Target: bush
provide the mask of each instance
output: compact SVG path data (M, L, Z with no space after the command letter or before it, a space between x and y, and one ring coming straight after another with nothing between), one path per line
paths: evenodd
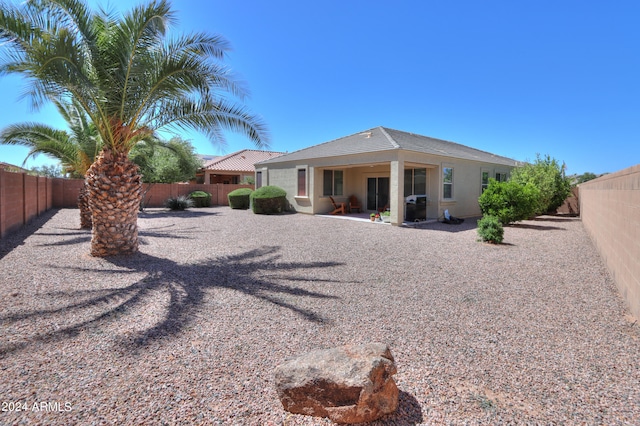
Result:
M264 186L252 192L250 196L250 203L253 212L257 214L272 214L281 213L286 210L286 192L281 188L274 186Z
M533 184L529 183L522 185L513 181L503 182L499 182L494 179L490 179L489 185L479 198L480 209L484 215L496 216L501 222L504 225L529 218L534 216L539 205L539 191Z
M193 207L210 207L211 203L211 194L204 191L194 191L189 194L189 198L193 201Z
M193 206L193 200L185 196L179 196L177 197L172 197L168 199L165 203L166 207L172 210L184 210L188 208Z
M240 188L233 191L228 194L228 198L229 206L233 209L242 209L247 210L250 206L250 196L253 190L249 188Z
M539 191L539 198L535 214L554 213L564 202L571 192L571 188L570 179L566 177L564 172L565 168L564 164L561 165L557 160L547 155L543 158L538 154L536 160L533 164L527 164L522 167L514 169L511 174L511 180L523 185L530 183L534 185Z
M500 244L503 240L504 233L504 229L500 220L497 216L485 215L477 222L478 226L477 230L478 234L483 242L487 242L495 244Z

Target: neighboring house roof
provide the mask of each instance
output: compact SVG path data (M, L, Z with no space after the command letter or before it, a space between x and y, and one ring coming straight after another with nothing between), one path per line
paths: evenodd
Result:
M0 169L3 169L8 171L19 172L28 172L30 171L26 169L9 163L1 162L0 163Z
M262 161L261 164L277 163L287 161L297 161L309 159L332 157L383 151L388 150L404 150L455 158L515 166L519 163L512 159L493 154L453 142L433 138L412 133L395 130L383 127L376 127L371 129L290 153L274 159Z
M254 150L246 149L225 156L219 157L205 163L202 169L209 170L242 172L254 172L256 163L283 155L281 152L277 152Z
M200 159L202 160L203 164L205 164L208 162L221 158L221 156L210 155L204 154L197 154Z

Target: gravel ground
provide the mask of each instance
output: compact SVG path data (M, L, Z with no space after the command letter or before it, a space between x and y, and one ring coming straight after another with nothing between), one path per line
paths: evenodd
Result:
M325 425L329 420L290 414L282 409L273 386L273 368L288 357L318 348L375 341L389 343L399 369L395 379L401 391L399 410L373 425L577 424L640 425L640 328L628 311L578 218L543 217L505 229L505 245L478 243L474 219L459 225L431 224L418 229L303 215L264 216L220 207L173 213L153 208L140 215L141 253L128 257L101 259L89 257L90 233L79 229L78 210L53 211L0 243L0 263L0 424L119 424Z

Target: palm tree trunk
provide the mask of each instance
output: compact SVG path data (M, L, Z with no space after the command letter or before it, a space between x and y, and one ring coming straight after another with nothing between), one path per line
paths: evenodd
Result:
M78 198L78 206L80 210L80 227L83 229L92 229L92 224L91 211L89 207L89 191L87 183L85 181L80 191Z
M108 150L104 150L88 170L86 177L86 181L89 191L89 204L93 224L91 246L91 256L102 257L135 253L138 249L138 238L137 215L141 200L141 181L137 165L129 161L126 153L114 153Z

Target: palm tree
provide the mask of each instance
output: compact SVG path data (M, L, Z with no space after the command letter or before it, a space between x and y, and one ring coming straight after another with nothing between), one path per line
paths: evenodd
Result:
M137 166L128 159L128 152L139 141L153 135L160 129L192 129L203 132L214 140L222 142L224 129L242 132L259 147L266 146L266 129L260 120L227 96L232 95L241 101L247 93L235 80L229 69L221 64L230 45L221 37L198 32L169 38L166 31L177 19L167 0L155 0L146 5L137 6L123 16L103 10L92 12L83 0L32 0L16 6L4 4L0 7L0 42L7 51L0 61L0 73L15 73L25 76L31 84L29 94L36 107L51 98L76 100L95 125L103 144L103 150L86 174L93 225L91 255L104 256L132 253L138 250L137 212L141 197L141 182Z
M55 107L68 124L70 132L56 129L44 124L29 122L13 124L0 131L0 144L21 145L30 148L25 161L40 154L45 154L60 161L64 172L75 178L83 178L101 150L102 145L97 131L94 125L88 121L87 117L77 102L64 103L54 100ZM80 228L92 228L91 213L88 203L88 188L86 183L79 192L78 203L80 211Z

